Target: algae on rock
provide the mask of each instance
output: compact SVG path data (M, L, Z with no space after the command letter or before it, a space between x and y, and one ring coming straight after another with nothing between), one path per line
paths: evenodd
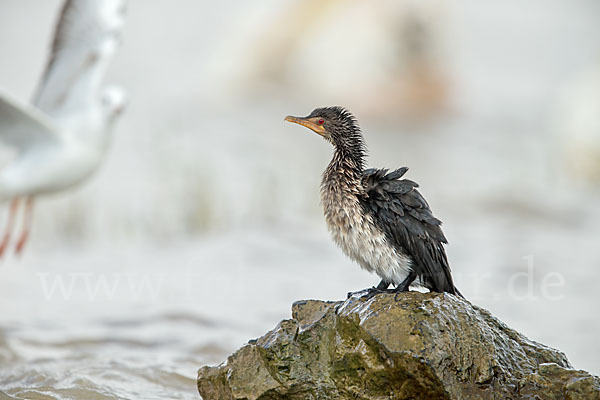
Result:
M312 300L296 302L292 308L292 319L283 321L273 330L244 346L218 367L202 367L198 373L198 389L204 400L223 399L274 400L317 399L510 399L527 398L554 399L600 399L600 379L585 372L573 370L563 353L532 341L510 328L486 311L460 298L446 294L407 292L396 297L392 294L378 295L369 300L353 297L343 302L328 302Z

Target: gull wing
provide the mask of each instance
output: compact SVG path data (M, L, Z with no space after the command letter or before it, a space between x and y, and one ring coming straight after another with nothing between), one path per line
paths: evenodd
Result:
M66 0L60 14L53 41L49 60L33 101L36 107L53 117L79 109L95 106L99 99L102 82L110 62L121 41L126 9L126 0Z
M47 144L54 144L60 142L60 137L56 128L51 120L43 114L34 108L21 105L1 92L0 95L0 143L17 148L20 152L22 149Z

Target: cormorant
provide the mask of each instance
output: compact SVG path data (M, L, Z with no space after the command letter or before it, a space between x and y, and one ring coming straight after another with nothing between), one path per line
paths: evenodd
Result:
M414 281L434 292L445 292L462 296L454 285L444 247L447 241L441 229L441 221L434 217L427 202L417 190L418 184L408 179L401 179L409 168L403 167L391 172L386 169L364 169L366 149L361 130L354 116L343 107L316 108L308 117L285 117L286 121L299 124L308 128L320 135L334 146L333 158L323 174L321 185L321 199L327 224L333 239L350 258L358 262L363 269L377 274L382 280L378 285L367 290L368 297L384 292L407 292ZM387 288L394 284L394 289Z

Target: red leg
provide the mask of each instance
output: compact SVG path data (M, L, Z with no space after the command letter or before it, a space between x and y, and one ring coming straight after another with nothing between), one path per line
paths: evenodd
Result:
M2 257L9 243L10 239L14 226L15 217L18 210L20 200L18 197L11 200L6 228L4 234L0 243L0 257Z
M28 239L30 233L32 220L33 207L34 201L33 197L28 197L26 200L25 206L24 223L22 232L16 246L15 250L17 255L21 254L24 246Z

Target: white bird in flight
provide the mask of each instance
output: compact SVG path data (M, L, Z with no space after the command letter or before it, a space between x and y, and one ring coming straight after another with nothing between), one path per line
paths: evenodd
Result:
M48 63L34 98L33 107L18 103L0 92L0 142L17 150L17 156L0 171L0 201L11 201L6 230L0 240L0 257L5 251L9 243L21 199L25 201L23 229L16 244L16 252L20 254L29 235L34 197L68 189L82 182L94 172L102 161L107 148L110 133L119 114L123 111L126 102L125 93L118 87L103 87L103 78L111 60L121 41L126 9L126 0L66 0L57 25Z

